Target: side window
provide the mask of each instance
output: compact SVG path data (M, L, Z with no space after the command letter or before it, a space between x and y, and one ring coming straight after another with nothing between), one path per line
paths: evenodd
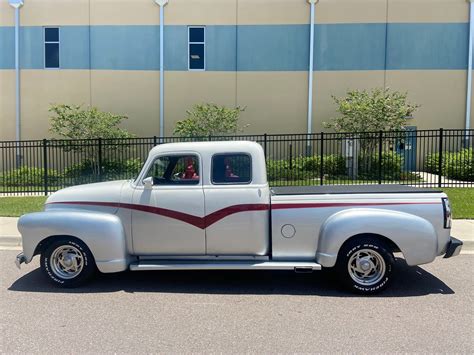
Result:
M56 69L60 68L60 31L58 27L44 27L44 68L49 69Z
M205 27L201 26L189 26L188 29L188 70L205 70Z
M153 185L193 185L198 184L200 180L199 171L199 160L197 156L193 155L172 155L170 156L163 156L156 159L148 171L145 177L153 177Z
M249 184L251 181L251 157L246 154L215 154L212 159L212 182L216 184Z

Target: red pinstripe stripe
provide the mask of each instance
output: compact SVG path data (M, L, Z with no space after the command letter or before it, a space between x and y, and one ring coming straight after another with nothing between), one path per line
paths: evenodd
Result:
M410 205L433 204L440 204L437 202L388 202L384 203L376 202L369 202L367 203L297 203L291 204L293 203L272 204L271 208L272 210L277 209L287 209L310 208L317 208L340 207L344 207L367 206L375 206L398 205Z
M69 201L67 202L53 202L50 204L62 204L83 205L102 206L106 207L125 208L160 215L185 222L201 229L204 229L224 218L235 213L251 211L262 211L269 210L269 204L245 204L230 206L214 212L206 216L202 217L197 216L173 210L146 205L123 203L107 202L85 201Z
M130 209L160 215L185 222L201 229L205 229L213 224L230 215L241 212L258 211L264 211L269 210L269 204L243 204L230 206L216 211L206 216L201 217L173 210L152 206L135 204L111 202L81 201L70 201L66 202L53 202L49 204L89 205ZM396 205L409 205L432 204L439 204L436 202L398 202L376 203L369 202L369 203L293 203L271 204L271 210L284 209L315 208L342 207L377 206Z

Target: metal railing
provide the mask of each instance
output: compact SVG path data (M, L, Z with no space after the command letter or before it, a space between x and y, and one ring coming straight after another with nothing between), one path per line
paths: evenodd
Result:
M371 184L399 184L430 187L474 187L473 130L438 129L433 130L345 133L277 134L195 137L156 137L122 139L52 140L0 141L0 194L46 194L68 186L103 181L134 178L140 170L151 148L160 144L187 141L245 140L257 142L262 145L267 161L267 175L271 186L306 185Z

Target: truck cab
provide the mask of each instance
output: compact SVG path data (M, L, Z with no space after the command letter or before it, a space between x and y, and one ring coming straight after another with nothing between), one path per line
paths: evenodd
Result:
M264 154L260 145L243 142L206 143L174 144L161 145L152 150L139 176L123 190L122 202L127 203L131 201L132 206L147 206L147 210L133 208L122 211L123 219L131 219L130 238L133 246L129 252L138 255L229 256L229 255L252 256L269 255L269 220L270 192L266 176Z

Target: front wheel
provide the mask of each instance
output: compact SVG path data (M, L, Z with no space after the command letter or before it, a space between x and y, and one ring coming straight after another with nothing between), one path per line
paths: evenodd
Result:
M355 292L362 294L373 294L381 291L387 287L392 278L392 272L394 264L394 256L384 243L375 238L361 237L350 241L341 249L337 261L336 268L340 278L346 287Z
M88 247L81 241L75 238L62 237L48 245L41 255L41 269L48 279L54 284L63 287L76 287L82 284L90 278L94 273L96 268L94 259Z

